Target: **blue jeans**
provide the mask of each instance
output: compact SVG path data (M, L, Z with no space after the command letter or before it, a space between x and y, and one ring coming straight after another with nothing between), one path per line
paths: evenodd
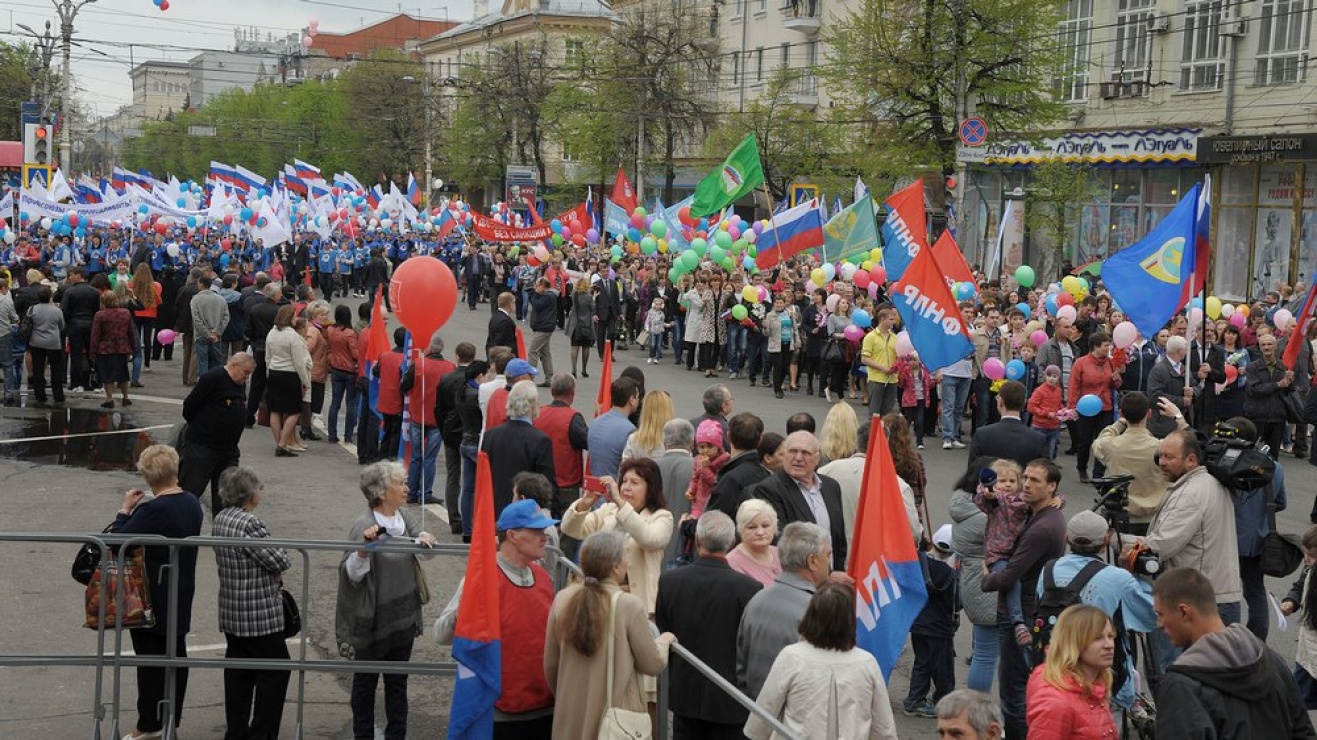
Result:
M8 341L10 351L3 365L4 400L17 400L21 389L22 374L24 366L24 357L26 353L26 345L20 342L16 336L8 340L0 336L0 341Z
M925 702L935 703L955 688L954 648L952 638L910 634L914 661L912 665L908 694L903 704L905 710L912 711Z
M463 531L463 535L469 537L472 533L474 498L474 492L478 446L473 444L469 445L464 443L459 447L462 460L462 480L459 506Z
M1021 603L1021 587L1018 581L1006 593L1006 605L1009 618L1013 624L1023 624L1024 620ZM990 568L991 572L996 573L1002 571L1007 567L1009 560L1003 559L995 562Z
M972 379L947 376L943 375L939 395L942 407L942 437L945 442L959 439L961 435L961 424L965 405L968 399Z
M1048 448L1048 453L1049 459L1055 459L1059 448L1059 438L1060 432L1059 428L1055 429L1041 429L1034 427L1035 430L1041 432L1047 440Z
M356 377L354 373L333 369L331 373L331 400L328 413L328 434L331 439L338 439L338 412L346 397L346 416L344 426L344 439L352 439L356 428L358 412Z
M649 356L651 359L658 360L662 358L662 347L664 334L661 332L659 333L651 333L649 340Z
M198 370L198 375L202 375L212 369L223 366L224 362L222 351L223 341L212 342L206 337L197 335L194 341L194 352Z
M676 364L682 364L684 357L684 346L683 339L685 335L685 324L686 320L684 314L677 312L674 316L674 325L671 331L672 332L671 343L675 356Z
M729 323L727 327L728 331L728 337L725 349L725 366L730 373L739 373L745 353L746 345L746 329L738 323ZM721 321L721 318L715 318L715 321Z
M439 427L425 427L418 423L413 422L409 423L411 448L408 470L408 501L417 502L434 493L434 482L438 454L442 444Z
M973 629L973 642L971 662L966 681L967 688L986 693L990 693L996 671L999 652L997 629L994 625L982 625L974 624Z

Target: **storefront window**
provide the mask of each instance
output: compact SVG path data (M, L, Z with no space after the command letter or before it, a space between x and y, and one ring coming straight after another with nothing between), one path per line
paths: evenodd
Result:
M1154 169L1148 171L1145 202L1152 205L1175 205L1179 200L1181 193L1181 171L1177 169Z
M1253 222L1254 208L1220 208L1215 236L1216 251L1213 261L1213 273L1212 293L1224 300L1236 301L1243 300L1247 295L1247 278L1250 250L1253 238Z
M1297 175L1297 165L1288 163L1261 167L1258 176L1257 201L1259 207L1257 211L1250 295L1255 298L1289 281L1291 240L1293 233L1293 216Z
M1251 166L1233 166L1215 171L1220 173L1221 190L1220 203L1225 204L1244 204L1253 202L1256 190L1255 189L1256 169Z

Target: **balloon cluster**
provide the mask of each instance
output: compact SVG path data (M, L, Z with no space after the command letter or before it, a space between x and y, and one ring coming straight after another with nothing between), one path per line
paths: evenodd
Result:
M318 32L318 28L319 24L318 20L313 19L309 21L306 31L301 40L301 43L304 49L310 49Z
M1247 303L1233 304L1225 303L1215 296L1208 296L1205 301L1197 297L1191 303L1191 309L1196 308L1203 309L1207 317L1212 320L1224 318L1234 327L1242 329L1247 323L1251 310ZM1279 308L1272 314L1271 321L1279 332L1289 331L1297 322L1292 312L1284 308Z
M169 0L152 0L154 5L161 11L166 11L170 8L170 4Z
M759 272L755 260L757 253L756 242L768 223L764 221L747 221L735 214L711 224L707 218L693 219L687 206L678 210L678 218L682 231L680 235L673 234L668 223L645 213L644 208L638 208L631 214L631 225L627 233L629 251L651 254L655 251L664 252L675 248L681 250L668 274L671 281L676 282L682 275L697 270L702 260L706 259L725 270L732 271L739 265L748 272ZM615 245L612 253L614 258L620 258L622 249ZM646 231L648 235L642 235L642 228Z

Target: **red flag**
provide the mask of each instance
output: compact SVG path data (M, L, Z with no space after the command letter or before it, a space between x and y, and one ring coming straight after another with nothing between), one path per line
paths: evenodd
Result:
M1317 300L1317 276L1311 286L1310 286L1301 309L1295 316L1296 322L1294 327L1291 331L1282 359L1282 363L1287 369L1294 370L1300 348L1306 341L1306 333L1313 314L1314 304Z
M965 282L974 283L974 278L971 270L953 237L950 229L945 229L932 248L933 254L939 266L943 268L948 279L957 282Z
M516 347L517 357L525 359L528 355L522 329L519 325L515 327Z
M574 234L578 233L583 234L589 229L593 227L593 218L587 203L583 202L574 208L559 214L556 218L565 226L569 226Z
M597 397L596 412L596 418L609 411L611 407L611 391L613 358L612 353L612 344L611 340L606 340L600 376L600 385Z
M623 169L619 166L611 199L615 204L623 208L629 217L638 206L636 194Z
M311 269L309 266L304 269L304 282L306 286L312 286Z
M387 327L387 319L384 312L383 286L380 286L377 290L370 323L367 329L368 335L366 349L366 356L364 360L368 362L377 362L379 358L390 349Z

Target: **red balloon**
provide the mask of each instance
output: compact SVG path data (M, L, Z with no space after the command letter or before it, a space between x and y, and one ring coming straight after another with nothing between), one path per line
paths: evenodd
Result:
M418 344L425 344L450 318L456 306L458 295L456 281L450 269L438 259L428 256L419 256L406 260L395 271L389 284L389 296L392 307L400 322L413 333L414 341Z
M231 225L233 221L233 214L225 214L223 217L223 223L226 225Z
M857 270L853 276L853 282L856 288L866 291L871 282L871 278L870 273L862 270Z
M80 216L76 213L71 212L68 219L71 227L77 227L80 221ZM2 222L0 222L0 228L3 228Z
M157 222L154 228L156 233L162 235L166 233L168 229L168 227L165 223Z
M1224 366L1224 371L1227 384L1233 383L1238 380L1239 372L1238 368L1236 366L1228 364Z
M1067 292L1062 292L1057 295L1056 302L1058 306L1072 306L1075 302L1074 296Z
M232 244L231 240L226 238L221 241L221 247L223 251L227 252L231 250Z
M880 286L884 284L888 278L884 267L880 266L874 266L869 272L871 282L876 283Z
M161 11L167 11L170 6L169 0L163 0L159 6Z

